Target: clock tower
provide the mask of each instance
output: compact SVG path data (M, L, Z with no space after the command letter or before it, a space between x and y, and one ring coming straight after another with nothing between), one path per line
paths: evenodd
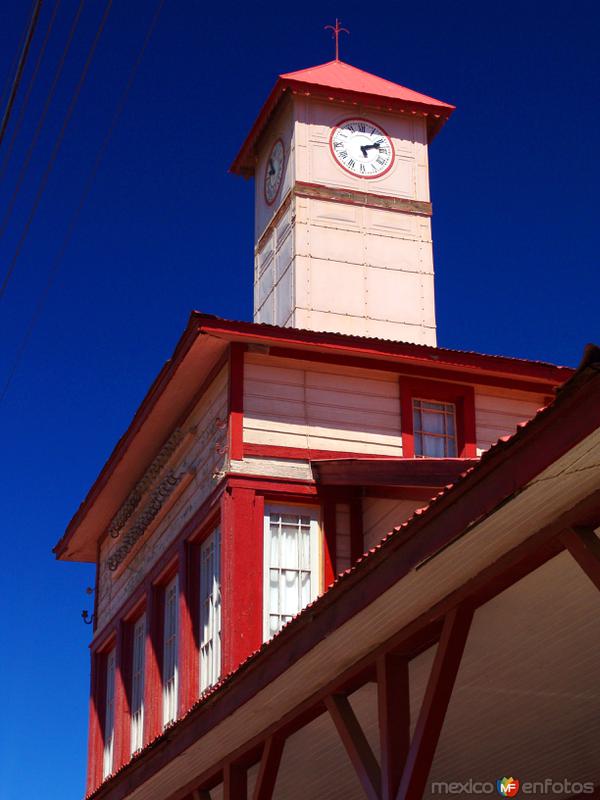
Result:
M436 345L436 332L428 161L428 145L455 108L337 60L312 68L280 75L231 168L232 172L255 179L254 321L321 331L329 331Z

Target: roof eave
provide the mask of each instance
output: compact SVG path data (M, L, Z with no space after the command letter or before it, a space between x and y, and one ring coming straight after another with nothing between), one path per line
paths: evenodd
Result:
M289 79L280 76L277 81L231 166L229 172L248 178L253 176L255 171L255 147L272 115L276 112L283 95L288 91L305 96L315 96L342 103L362 106L399 114L424 116L427 120L428 139L430 143L455 110L455 106L443 103L425 103L336 88Z
M152 384L134 415L131 422L119 440L90 489L69 523L63 535L52 549L57 559L65 559L79 561L95 561L96 544L82 547L77 541L86 518L100 496L112 480L115 471L126 456L136 438L148 420L197 340L202 334L198 321L203 316L197 312L192 312L185 330L177 343L172 355L165 363Z

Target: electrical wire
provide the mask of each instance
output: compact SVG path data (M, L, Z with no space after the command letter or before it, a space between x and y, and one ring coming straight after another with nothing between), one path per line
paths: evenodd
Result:
M56 68L52 83L47 95L45 103L39 118L31 141L22 163L14 190L9 201L0 229L0 240L5 232L29 166L49 109L55 94L67 56L70 50L86 0L80 0L68 34L66 43Z
M0 106L3 107L12 83L12 81L17 65L19 57L19 54L22 50L29 25L28 21L19 40L19 45L12 60L0 98ZM30 20L31 15L29 17Z
M0 123L0 146L3 140L10 118L13 106L22 77L24 69L39 17L42 4L42 0L36 0L25 40L10 91L2 120Z
M54 259L45 285L37 303L25 333L21 340L9 373L0 393L0 405L6 396L23 357L34 330L44 309L47 299L75 230L82 211L91 191L97 174L115 129L122 114L138 71L159 19L165 0L159 0L147 31L144 40L129 74L128 79L120 98L104 138L99 148L76 207L60 247Z
M95 36L87 56L84 66L67 111L45 170L42 176L31 210L4 278L0 287L0 302L3 297L21 253L42 198L68 126L87 75L112 6L113 0L107 0L104 12Z
M28 104L45 52L48 42L50 38L59 8L61 4L61 0L56 0L36 62L22 103L19 112L2 164L0 168L0 182L4 175L11 156L16 139L20 131Z

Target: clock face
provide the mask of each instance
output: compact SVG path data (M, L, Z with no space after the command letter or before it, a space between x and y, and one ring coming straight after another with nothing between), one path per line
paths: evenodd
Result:
M333 129L330 140L330 148L334 158L341 167L352 175L368 179L377 178L388 172L394 161L395 154L391 140L380 126L367 119L356 118L344 120Z
M280 188L282 181L285 156L284 146L281 139L277 139L273 145L269 154L265 168L264 183L264 194L267 204L270 205L274 202Z

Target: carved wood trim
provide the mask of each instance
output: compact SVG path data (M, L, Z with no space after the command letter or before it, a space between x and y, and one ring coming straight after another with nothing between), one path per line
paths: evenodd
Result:
M410 213L425 216L432 216L432 204L428 202L377 194L370 192L336 188L310 183L298 181L293 188L293 195L313 199L327 200L372 208L376 208L399 212Z

